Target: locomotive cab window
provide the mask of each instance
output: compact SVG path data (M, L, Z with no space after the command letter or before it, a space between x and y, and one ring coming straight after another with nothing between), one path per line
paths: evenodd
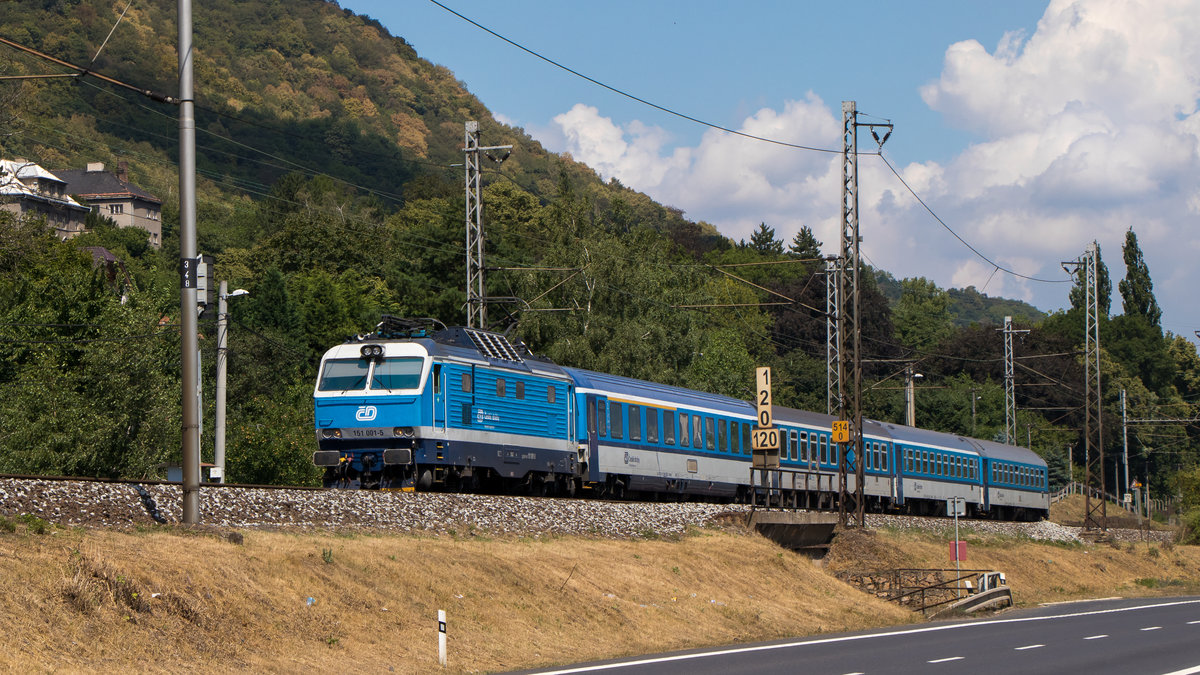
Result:
M420 385L421 374L425 359L418 357L404 357L402 358L386 358L376 363L372 372L371 389L386 389L390 390L403 389L417 389Z
M325 363L318 386L318 391L337 391L365 389L367 376L370 362L362 359L331 359Z

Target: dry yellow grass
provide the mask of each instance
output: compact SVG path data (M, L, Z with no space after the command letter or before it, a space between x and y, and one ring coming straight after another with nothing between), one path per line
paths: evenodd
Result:
M5 571L0 599L0 669L18 671L291 671L304 670L424 672L436 671L436 611L448 611L450 672L496 671L726 643L763 640L916 621L921 618L837 582L831 573L851 566L946 567L945 537L909 533L843 534L826 561L816 564L745 531L699 530L677 539L616 541L569 537L539 539L245 531L243 544L232 544L217 533L169 528L144 532L53 529L47 534L0 532L0 563ZM1200 550L1194 547L1060 546L969 534L971 566L1004 570L1019 602L1195 590L1200 582Z
M385 535L292 534L250 531L240 546L217 537L172 530L149 533L60 530L48 535L7 534L0 537L7 583L0 592L0 652L11 670L109 670L132 667L150 671L207 670L289 671L315 669L423 672L436 668L436 611L448 612L451 671L494 671L630 654L875 626L915 620L902 610L861 595L827 575L806 558L784 551L758 536L704 531L672 541L619 541L572 538L484 540Z

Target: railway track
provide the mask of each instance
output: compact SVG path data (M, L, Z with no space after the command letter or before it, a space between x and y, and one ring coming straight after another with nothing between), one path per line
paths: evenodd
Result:
M253 529L289 528L408 532L474 536L515 535L519 536L572 535L621 538L674 536L693 528L729 522L742 522L750 506L691 502L666 503L465 494L353 491L318 488L205 483L201 485L200 520L206 526ZM31 514L62 526L133 528L181 523L182 490L178 482L0 475L0 516ZM1079 529L1044 521L1039 523L1013 523L990 521L962 521L963 528L1049 540L1078 541ZM867 514L867 526L944 531L950 522L943 518ZM1140 540L1144 533L1136 530L1112 530L1116 539ZM1161 538L1170 533L1150 533Z

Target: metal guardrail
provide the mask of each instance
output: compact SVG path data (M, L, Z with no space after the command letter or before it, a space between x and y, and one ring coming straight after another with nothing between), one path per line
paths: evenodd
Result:
M998 579L1002 579L1003 575L991 569L960 570L933 568L902 568L898 569L840 573L838 578L878 597L926 614L929 610L959 602L964 598L980 591L1003 587Z

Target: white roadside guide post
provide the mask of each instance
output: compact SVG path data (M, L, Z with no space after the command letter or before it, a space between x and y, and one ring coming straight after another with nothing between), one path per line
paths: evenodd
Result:
M445 610L438 610L438 636L439 664L444 668L447 664L446 622L446 615Z

